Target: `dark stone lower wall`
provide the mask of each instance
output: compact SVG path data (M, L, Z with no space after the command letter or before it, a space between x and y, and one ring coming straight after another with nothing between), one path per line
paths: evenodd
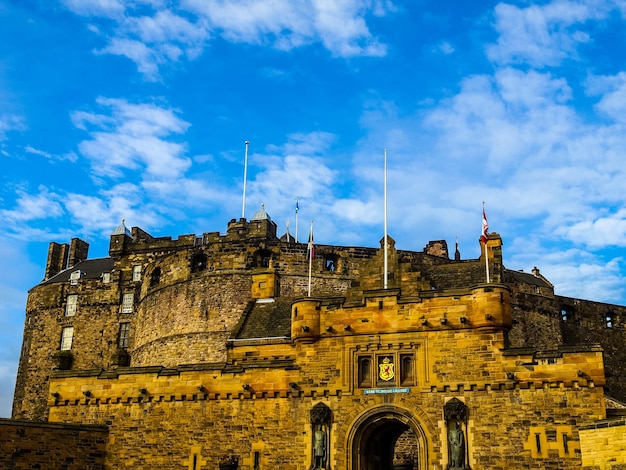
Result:
M58 424L20 420L0 419L0 468L8 470L38 469L45 470L103 470L109 431L106 426L89 426L65 424Z

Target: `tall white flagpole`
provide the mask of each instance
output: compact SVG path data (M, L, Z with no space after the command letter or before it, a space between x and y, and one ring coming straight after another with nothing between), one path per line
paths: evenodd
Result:
M384 151L384 240L383 238L384 246L384 289L387 289L388 285L388 254L387 231L387 148Z
M314 255L314 250L313 227L313 221L311 221L310 228L310 232L307 250L309 257L309 261L308 284L308 297L312 296L311 295L312 270L312 262Z
M296 230L295 233L295 240L297 244L298 242L298 220L299 204L298 199L299 201L299 197L296 197L295 217Z
M242 211L242 215L241 218L244 219L245 217L245 213L246 191L247 172L248 158L248 153L249 141L245 141L245 151L244 170L243 193Z

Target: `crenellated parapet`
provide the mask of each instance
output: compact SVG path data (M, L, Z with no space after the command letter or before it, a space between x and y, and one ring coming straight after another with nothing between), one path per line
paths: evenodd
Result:
M400 289L382 289L365 292L360 302L347 302L345 297L327 298L307 298L294 300L292 307L292 338L297 342L313 342L323 337L365 335L398 332L430 332L442 330L472 330L508 332L512 325L512 320L509 288L504 285L486 284L463 290L425 291L416 296L403 297Z

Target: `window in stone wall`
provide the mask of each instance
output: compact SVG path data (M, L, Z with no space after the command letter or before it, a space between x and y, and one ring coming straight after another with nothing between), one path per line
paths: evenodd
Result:
M73 326L63 327L62 332L60 346L60 350L70 350L72 346L73 339L74 327Z
M74 294L70 294L72 295L68 295L66 299L66 303L65 316L75 316L77 309L77 304L78 296Z
M156 267L152 272L150 278L150 287L154 287L158 285L160 282L161 273L161 269L160 267Z
M567 322L569 317L568 311L566 309L562 309L561 312L561 319L563 322Z
M325 255L324 260L324 268L325 270L330 272L334 272L337 270L338 266L338 257L335 255Z
M131 293L127 293L123 295L121 313L133 313L134 294Z
M414 359L414 354L400 354L400 385L415 385Z
M372 378L373 374L372 369L372 357L369 355L365 356L358 356L358 386L364 388L372 387Z
M609 311L606 315L605 320L607 329L608 328L612 328L614 323L613 314L610 312Z
M141 281L142 266L140 265L136 265L133 267L133 271L132 278L133 282L136 282Z
M199 272L203 271L207 269L208 259L206 254L202 253L197 253L199 254L194 255L191 262L191 272Z
M83 273L79 270L76 270L70 274L70 284L72 285L76 285L78 284L78 280L82 277Z
M271 258L272 256L272 252L268 250L262 249L254 252L254 267L262 267L266 268L269 267Z
M105 284L107 284L111 282L111 273L109 272L104 272L106 273L102 273L102 282Z
M118 340L118 347L124 349L129 347L130 327L130 322L123 322L125 323L120 323L119 327Z

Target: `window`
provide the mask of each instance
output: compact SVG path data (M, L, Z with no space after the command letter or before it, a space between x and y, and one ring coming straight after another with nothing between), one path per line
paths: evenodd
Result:
M76 295L68 295L66 300L67 302L66 303L65 316L73 316L76 314L77 306L77 302L78 296Z
M79 270L72 272L70 275L70 284L72 285L76 285L78 284L78 280L82 277L82 274L80 270Z
M153 287L157 286L160 282L161 273L161 269L160 267L156 267L152 272L150 279L150 287Z
M561 312L561 318L563 322L567 322L568 318L568 311L564 309L562 309Z
M123 295L122 306L122 308L121 312L124 313L132 313L133 311L134 295L135 294L129 293Z
M130 325L129 321L124 323L120 323L119 327L118 342L118 348L128 348L129 344Z
M70 350L72 345L74 327L72 326L68 326L70 327L64 327L62 331L60 349L63 350Z
M612 328L613 326L613 315L610 311L608 314L607 312L605 319L607 328Z
M414 374L414 356L411 354L402 354L400 357L400 385L412 385L415 383Z
M137 265L133 267L133 269L132 280L135 282L141 281L141 277L142 267L141 265Z
M102 274L102 282L106 284L110 283L111 279L111 274L110 272L106 272Z
M324 269L327 271L334 272L337 268L338 261L338 257L335 255L326 255L324 261Z
M358 358L358 383L359 387L372 387L372 362L371 357L367 356L362 356Z

